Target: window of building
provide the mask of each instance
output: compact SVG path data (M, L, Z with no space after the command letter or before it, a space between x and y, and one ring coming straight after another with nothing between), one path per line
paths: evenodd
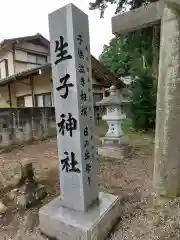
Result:
M42 65L47 63L47 56L43 55L37 54L28 53L28 62Z
M32 54L29 54L28 52L28 62L35 63L36 63L36 55Z
M47 107L51 107L52 105L51 93L47 93L49 94L45 94L43 97L45 98L43 98L44 106Z
M6 77L10 76L9 75L8 65L8 61L9 60L5 59L5 67Z
M43 103L43 95L35 95L35 106L38 107L43 107L44 106Z
M44 93L42 94L36 94L35 97L35 106L38 107L50 107L52 106L52 102L51 93Z
M46 64L47 62L47 58L48 57L44 56L37 55L36 58L36 63L41 64Z
M17 107L25 107L25 101L24 96L19 96L21 97L17 97Z

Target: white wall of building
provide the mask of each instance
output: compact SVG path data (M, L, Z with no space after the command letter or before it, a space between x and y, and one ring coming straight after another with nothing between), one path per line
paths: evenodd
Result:
M49 70L47 73L46 71L46 74L39 75L35 76L34 81L34 93L37 94L52 92L52 82L50 82L51 78L51 74Z
M15 66L15 73L17 73L25 71L29 68L27 68L27 63L22 63L18 62L18 64L16 61Z
M25 79L22 81L17 81L12 84L11 85L11 89L12 87L15 91L14 90L15 97L23 96L31 94L31 92L30 79L28 78L26 79Z
M30 50L39 52L48 54L48 49L45 47L41 45L36 45L31 43L25 42L23 43L18 44L15 46L22 48Z
M30 69L38 67L41 65L46 64L46 61L42 59L39 63L36 63L36 55L32 55L34 52L35 50L36 54L38 54L43 55L48 57L48 48L44 47L44 46L32 44L33 43L23 42L25 43L16 44L16 46L17 48L21 48L23 49L16 49L15 52L15 61L16 59L15 66L15 72L18 73Z
M1 61L0 64L0 72L1 78L5 78L6 76L6 72L5 61ZM1 60L3 60L2 58Z
M0 108L4 108L9 107L9 97L8 86L2 86L4 87L0 87Z
M8 67L8 76L10 76L23 71L37 67L41 65L46 64L45 60L41 59L38 61L40 61L39 64L36 64L36 62L31 62L30 59L31 56L28 54L28 51L33 53L33 52L41 54L45 56L49 59L48 54L48 48L44 47L44 46L32 44L32 43L25 42L23 43L15 44L17 45L15 46L23 49L15 49L15 58L13 61L13 55L12 50L1 51L0 56L0 75L1 79L6 78L7 76L6 71L5 62L1 60L7 59ZM15 63L14 61L15 59Z
M25 106L28 107L33 107L33 105L32 96L31 95L29 96L25 96L24 100L25 98Z
M0 57L0 61L1 61L5 59L7 59L8 63L8 71L9 75L13 75L14 73L13 57L13 55L11 51L7 51L5 52L1 52ZM0 64L1 78L6 78L6 73L5 62L3 62Z

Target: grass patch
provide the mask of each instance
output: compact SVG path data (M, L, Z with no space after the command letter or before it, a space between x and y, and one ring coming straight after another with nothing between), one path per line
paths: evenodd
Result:
M145 146L152 147L152 145L154 142L154 135L152 132L146 133L141 132L139 131L135 131L132 125L132 120L128 118L122 121L122 128L124 132L124 136L122 138L122 142L129 144L133 146ZM100 120L96 122L95 127L95 132L98 137L104 137L108 129L108 126L105 120Z
M130 133L135 132L132 126L132 120L129 118L127 118L123 120L122 123L122 128L125 134L128 133Z

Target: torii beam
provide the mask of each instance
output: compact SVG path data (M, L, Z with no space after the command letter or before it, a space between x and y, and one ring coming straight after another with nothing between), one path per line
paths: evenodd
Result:
M159 200L162 196L175 197L180 195L180 129L180 61L180 0L162 0L158 2L153 3L130 12L119 15L112 18L112 30L114 34L121 35L133 31L160 23L161 23L161 35L160 54L159 67L158 88L156 114L156 128L155 143L154 166L154 183L156 195Z
M164 0L165 3L172 7L172 8L177 10L180 11L180 1L178 0Z
M121 35L125 34L129 32L135 31L139 29L146 28L151 26L160 24L163 15L165 4L171 5L171 7L179 10L180 8L180 0L167 0L161 1L163 0L156 2L155 2L141 7L125 13L112 17L112 30L113 34L117 35Z
M163 14L164 7L164 3L159 1L151 4L146 5L128 12L112 17L112 30L113 34L117 35L121 35L125 34L129 32L135 31L142 28L146 28L151 26L153 25L160 24L161 19Z

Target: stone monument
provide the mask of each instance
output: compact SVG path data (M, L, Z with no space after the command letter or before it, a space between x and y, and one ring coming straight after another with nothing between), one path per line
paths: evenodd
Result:
M118 158L123 158L125 154L125 150L128 148L124 146L126 145L121 144L121 138L124 134L121 125L122 125L122 121L126 118L126 116L122 111L122 109L123 99L119 89L118 90L115 86L111 86L110 89L110 94L109 96L104 98L96 104L98 105L96 106L102 106L106 107L106 115L105 115L101 118L106 121L108 125L108 130L105 136L106 137L101 138L102 144L102 145L98 147L98 154L103 156L106 157L110 157L120 159Z
M49 15L50 41L53 86L55 106L57 130L57 139L59 160L60 178L60 186L61 196L40 209L39 215L40 227L41 231L48 236L53 237L59 240L89 240L94 239L103 240L106 236L119 216L120 212L120 198L106 193L98 192L96 152L94 141L94 116L92 100L91 71L91 63L89 37L88 16L72 4L69 4L64 7L55 11Z

